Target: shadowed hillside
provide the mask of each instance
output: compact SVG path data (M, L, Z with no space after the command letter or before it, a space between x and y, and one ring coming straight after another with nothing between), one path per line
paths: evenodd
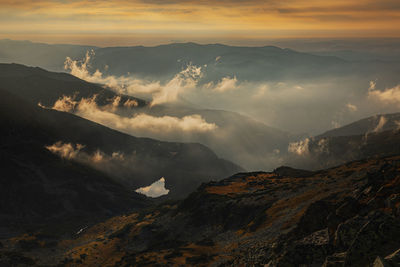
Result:
M202 132L152 131L152 127L143 128L133 127L129 131L124 129L123 125L116 129L135 136L148 137L164 141L179 142L190 142L201 143L212 149L218 156L229 160L247 169L271 169L281 162L276 156L276 151L286 152L288 143L291 138L290 134L243 115L234 112L197 108L179 105L159 105L151 108L148 102L134 97L119 94L95 84L84 81L69 74L51 72L38 68L29 67L17 64L0 64L0 87L5 89L36 105L39 103L47 107L52 107L62 96L69 96L77 102L83 99L90 99L97 94L96 101L99 108L112 104L116 98L120 97L117 108L113 106L111 112L117 114L121 119L144 113L155 117L172 116L179 118L186 116L200 115L207 123L214 123L217 127L213 132ZM128 101L135 101L137 105L130 107L123 106Z
M206 183L181 202L166 202L154 208L124 216L116 217L86 229L75 239L60 240L52 248L58 256L49 256L42 254L43 248L39 243L43 239L39 233L3 241L6 251L37 264L60 262L66 266L92 266L100 264L110 266L145 266L160 265L177 266L181 265L198 266L360 266L371 266L375 260L392 267L399 263L400 233L400 204L399 200L400 180L399 167L400 157L394 157L360 161L317 172L309 172L284 167L272 172L241 173L217 182ZM27 242L23 240L32 240L38 244L29 250L23 248L11 250L15 244ZM11 262L17 262L4 254L3 258Z
M208 148L199 144L190 144L163 142L146 138L136 138L110 129L103 126L78 117L71 114L40 108L29 103L4 91L1 91L1 116L2 136L2 144L8 148L8 152L12 152L12 145L20 147L27 142L43 151L45 146L50 146L58 142L65 144L79 144L84 147L78 151L70 151L77 161L85 163L103 171L113 178L126 186L131 190L139 187L148 185L162 177L166 177L166 185L170 192L171 197L181 197L191 192L203 181L207 181L213 178L231 174L241 169L237 166L227 161L220 159ZM35 153L26 155L28 159L35 157ZM113 158L116 154L122 157Z

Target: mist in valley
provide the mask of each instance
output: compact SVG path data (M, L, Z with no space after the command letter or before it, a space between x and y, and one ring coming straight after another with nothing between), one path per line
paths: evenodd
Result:
M377 59L370 57L362 61L330 56L317 56L268 47L267 57L271 57L271 53L290 58L297 65L296 57L307 58L310 62L306 61L300 69L283 69L278 65L265 66L258 63L246 49L239 59L224 51L224 46L212 47L215 57L205 60L190 54L183 60L176 54L177 73L157 75L157 65L153 72L148 66L150 62L158 61L150 57L148 62L144 62L147 74L126 72L122 75L112 74L122 72L119 67L117 71L108 65L110 54L105 55L95 50L87 50L83 57L66 57L64 61L64 71L89 82L95 83L112 90L118 94L133 96L147 101L146 105L139 106L135 103L122 102L116 98L108 99L108 104L98 105L92 99L73 100L71 95L60 97L50 108L70 112L120 131L136 136L149 137L165 141L194 142L205 144L223 158L230 160L248 170L271 170L281 165L291 164L300 167L322 168L298 163L298 144L308 144L308 140L325 132L369 116L397 112L400 104L400 91L398 81L393 73L400 65L397 61L380 61L381 68L368 66ZM226 67L232 65L232 59L247 66ZM130 67L139 68L140 64L132 60ZM191 49L194 44L176 44ZM377 125L373 125L367 131L371 132ZM120 54L125 52L126 48L121 48ZM226 50L239 48L227 47ZM171 48L175 52L173 44Z
M362 139L341 141L337 140L343 126L367 117L397 112L400 105L400 89L396 71L400 69L400 62L395 55L390 61L385 55L390 51L397 55L395 48L388 40L380 51L373 42L362 46L363 59L357 58L357 42L343 41L343 47L332 48L327 42L310 41L308 52L295 51L295 45L302 51L306 46L300 40L280 43L291 49L271 46L257 47L238 47L222 45L201 45L193 43L181 43L151 47L119 47L103 48L73 45L65 46L2 40L0 44L2 60L36 65L76 76L77 81L57 74L64 84L59 84L43 71L35 69L37 73L46 77L47 83L32 81L43 92L38 94L28 88L32 85L15 83L11 79L12 72L4 72L3 83L15 88L19 95L44 109L67 112L133 136L172 142L199 143L208 147L219 157L230 161L249 171L258 170L270 171L282 165L308 169L318 169L337 165L347 160L354 160L369 155L364 150L367 143ZM121 153L117 149L105 151L98 147L99 155L108 155L109 160L95 163L92 159L96 149L92 147L90 154L78 153L75 159L107 173L126 184L138 186L138 178L131 178L140 159L134 159L130 153L118 159L112 158L112 153ZM370 124L349 135L379 134L379 120L372 119ZM171 186L168 175L159 173L145 183L141 182L141 186L149 185L165 175L167 188ZM338 143L346 151L352 151L348 157L343 157L337 150ZM384 130L396 131L396 119L388 119L390 127ZM15 51L29 51L31 55L23 58ZM38 58L34 56L44 49L49 56ZM325 132L336 129L339 134L324 136ZM342 48L349 48L347 55L340 52ZM53 84L57 90L43 89ZM79 79L89 82L83 86Z
M72 0L3 0L0 6L0 266L270 266L400 266L400 4L394 0L326 1L248 1Z

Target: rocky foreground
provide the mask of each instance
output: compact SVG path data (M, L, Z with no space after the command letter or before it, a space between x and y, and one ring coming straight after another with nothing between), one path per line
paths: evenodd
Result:
M207 266L400 266L400 155L394 157L357 161L326 170L311 172L282 167L272 172L241 173L220 181L204 184L183 201L167 202L141 212L115 217L97 225L84 225L73 234L61 235L56 232L36 231L15 237L1 240L0 266L30 265L49 266L174 266L186 265Z

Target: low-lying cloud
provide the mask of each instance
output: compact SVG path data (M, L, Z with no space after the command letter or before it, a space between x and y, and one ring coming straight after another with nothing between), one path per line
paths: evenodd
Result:
M52 145L46 146L44 147L55 154L59 155L61 158L70 159L75 159L80 151L84 146L80 144L72 145L74 144L67 143L63 143L60 141Z
M229 77L226 77L222 78L222 80L215 84L212 82L209 83L205 85L205 88L210 88L215 91L218 92L224 92L238 89L239 87L237 79L235 75L233 78Z
M310 139L308 138L303 139L305 140L296 141L298 142L293 142L289 143L288 148L288 152L291 153L301 156L304 156L309 154L309 145Z
M381 131L382 131L383 128L387 121L387 120L384 116L380 116L380 118L377 125L376 126L372 131L373 133L377 133Z
M242 86L238 81L236 76L230 77L223 77L220 81L207 83L199 86L200 79L204 76L204 69L208 66L196 66L192 64L188 64L185 68L168 81L164 82L158 81L150 81L136 78L129 76L118 76L110 75L106 76L98 69L92 73L89 71L90 67L90 61L95 55L94 51L88 51L82 60L74 60L69 57L67 57L64 63L64 69L68 71L73 75L89 82L102 84L120 94L124 94L132 96L150 96L152 100L149 105L152 106L178 101L180 96L195 91L196 88L205 90L209 93L221 93L238 89Z
M98 68L92 75L89 71L90 63L91 58L94 56L94 51L88 51L84 59L82 60L74 60L69 57L67 57L64 63L64 69L69 71L69 73L79 78L90 82L103 84L119 93L129 95L146 94L150 94L152 98L150 105L152 106L170 102L176 101L182 92L194 89L202 75L202 67L196 66L190 64L184 69L167 82L163 84L159 81L149 81L123 76L118 77L113 75L105 76Z
M357 106L353 104L349 103L347 103L346 106L349 111L354 112L358 110Z
M90 149L84 145L59 141L53 144L45 146L46 149L65 160L72 160L91 167L104 173L107 174L118 182L125 185L130 186L134 189L147 183L150 183L155 180L149 176L143 176L143 170L150 167L144 167L143 162L140 157L137 156L136 151L132 151L132 153L125 153L118 151L107 153L99 149ZM152 189L151 192L163 192L159 189Z
M119 97L114 98L109 105L102 106L98 106L96 102L96 96L89 98L83 98L77 102L72 96L64 96L56 101L52 108L59 111L70 112L87 119L104 125L117 130L131 134L142 130L155 133L177 133L182 132L199 133L212 131L218 128L216 124L206 122L201 116L196 114L180 118L171 116L163 116L157 117L142 113L127 117L121 116L116 113L116 109L119 105Z
M81 150L85 148L85 145L79 144L64 143L59 141L51 145L45 146L45 148L64 159L72 160L76 160L83 163L87 164L91 164L104 163L112 161L124 161L124 154L119 152L114 152L110 155L108 155L103 152L97 149L94 153L90 154Z
M209 109L217 109L230 110L248 115L276 127L292 131L315 133L319 130L330 126L329 122L333 119L326 120L327 117L343 109L343 102L348 103L344 110L348 113L361 113L357 103L353 103L348 91L331 90L333 86L341 82L336 81L318 82L313 81L309 83L288 81L272 82L257 82L241 80L234 74L204 83L212 76L207 77L209 68L205 65L201 66L189 65L166 82L138 79L131 76L106 76L100 70L90 71L90 62L94 55L94 52L88 52L85 58L79 61L68 57L65 62L65 69L75 76L88 81L103 84L118 93L138 97L151 98L150 107L166 103L182 100L184 104L192 103L197 106ZM315 110L323 107L326 117L322 118ZM346 117L340 116L334 119L338 124L342 124Z
M387 88L383 90L380 90L376 89L376 82L372 81L371 80L370 85L368 92L368 96L369 98L387 105L393 105L400 106L400 85L395 86L391 88Z

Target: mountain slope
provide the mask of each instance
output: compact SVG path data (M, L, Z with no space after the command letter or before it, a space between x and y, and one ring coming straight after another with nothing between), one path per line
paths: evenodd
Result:
M66 229L73 229L84 224L125 212L139 209L150 205L151 201L127 188L106 175L90 167L68 160L63 160L46 149L45 145L55 138L54 129L45 126L48 119L45 112L0 89L0 125L1 129L0 138L0 167L1 171L0 188L0 235L4 234L3 229L11 228L18 231L28 227L34 230L37 225L52 228L58 225L60 232Z
M220 159L208 148L199 144L190 144L163 142L146 138L138 138L127 135L75 116L71 114L40 108L2 90L1 96L2 110L1 114L4 130L4 144L14 143L18 144L26 140L30 140L40 147L50 146L58 142L75 145L79 144L84 146L80 151L72 151L77 161L85 163L105 172L113 178L132 189L148 185L162 177L166 178L166 186L170 191L171 197L181 197L191 192L203 181L207 181L214 177L218 177L236 172L241 168L227 161ZM114 155L121 155L115 159L114 159ZM12 127L15 123L17 128Z
M118 95L111 90L105 89L99 85L89 83L66 73L60 73L50 72L37 67L29 67L18 64L0 64L0 86L5 90L7 90L36 105L40 103L45 106L52 106L58 99L64 95L70 96L75 95L75 99L79 100L83 98L90 98L98 94L97 101L100 105L108 104L111 99ZM137 102L139 107L147 105L146 101L133 97L121 95L121 103L125 102L129 99Z
M0 64L0 86L36 105L40 103L45 106L52 107L57 100L64 96L74 97L75 101L91 98L97 94L96 102L100 108L111 104L116 97L121 97L118 108L113 106L111 112L116 114L122 118L130 118L135 115L143 113L157 117L170 116L181 118L185 116L200 115L208 123L214 123L217 127L213 132L182 132L155 131L151 128L133 127L128 131L121 127L123 132L136 136L150 137L160 140L176 142L194 142L203 144L209 147L221 157L237 163L247 169L271 169L275 166L281 164L277 155L277 151L285 153L290 138L289 134L243 115L233 112L195 108L189 106L161 105L150 107L146 101L137 98L124 95L119 95L112 91L103 88L98 85L86 82L66 73L56 73L37 68L29 67L17 64ZM123 103L129 100L136 101L139 105L132 107L124 107ZM108 153L116 152L107 148ZM108 144L104 142L103 146Z
M398 259L400 244L400 204L399 193L400 187L399 156L360 161L313 173L284 167L271 172L241 173L220 181L203 184L198 190L182 201L164 203L155 208L125 216L116 217L87 229L74 239L67 239L52 246L54 254L40 253L44 250L40 245L30 250L14 247L25 240L33 240L40 244L43 237L34 234L1 241L5 244L3 250L38 264L61 262L67 266L107 265L112 266L152 266L156 265L221 266L371 266L376 259L392 267L399 263ZM4 260L13 261L5 252Z
M326 132L316 137L325 137L342 136L361 135L373 132L392 130L398 129L400 124L400 113L394 113L390 114L382 114L373 116L359 120L349 124Z
M396 155L400 148L400 133L399 129L400 113L375 115L329 131L315 137L311 137L297 142L293 142L289 147L296 148L284 157L285 164L300 168L313 169L318 169L331 167L351 161L376 157Z

